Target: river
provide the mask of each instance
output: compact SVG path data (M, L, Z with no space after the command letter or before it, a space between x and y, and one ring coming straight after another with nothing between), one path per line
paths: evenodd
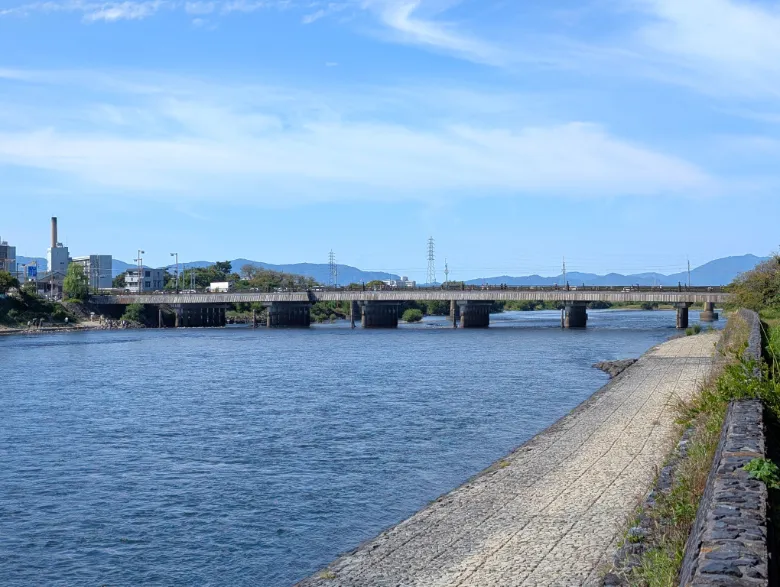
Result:
M221 329L107 331L52 335L0 337L0 575L3 585L251 585L287 587L458 485L560 418L607 382L607 375L590 367L597 361L636 357L674 334L675 312L591 311L588 330L561 331L559 312L508 313L493 316L488 330L452 330L442 317L390 331L351 329L343 323L301 330Z

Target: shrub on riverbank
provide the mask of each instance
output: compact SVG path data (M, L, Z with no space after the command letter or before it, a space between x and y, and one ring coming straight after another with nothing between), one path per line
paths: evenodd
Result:
M121 320L140 324L144 324L146 320L146 306L143 304L135 303L127 306L124 313L121 318Z
M423 311L416 309L409 309L404 312L401 319L405 322L410 323L420 322L423 318Z
M760 264L754 269L739 276L729 287L733 297L732 305L738 308L745 308L760 312L767 310L780 310L780 255L775 254L772 258Z
M44 299L23 289L0 300L0 324L10 327L26 327L28 323L35 323L39 321L61 323L67 318L70 323L78 322L77 318L59 303Z

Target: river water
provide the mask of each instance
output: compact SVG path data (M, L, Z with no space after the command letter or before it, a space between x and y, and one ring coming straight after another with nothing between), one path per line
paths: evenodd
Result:
M0 583L9 586L50 585L242 585L287 587L458 485L560 418L607 382L607 376L591 367L594 362L638 356L674 334L675 312L591 311L588 330L563 332L557 312L511 313L494 316L488 330L452 330L442 318L390 331L351 330L342 323L303 330L201 329L97 332L27 337L0 337Z

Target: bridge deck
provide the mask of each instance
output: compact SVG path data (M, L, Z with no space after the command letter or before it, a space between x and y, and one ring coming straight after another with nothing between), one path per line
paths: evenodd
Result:
M354 301L381 301L394 302L417 301L533 301L573 302L650 303L674 304L681 303L712 303L721 304L729 301L730 295L721 291L708 291L704 288L694 291L680 292L658 291L630 291L578 290L574 291L556 290L408 290L382 291L332 291L252 293L138 294L94 296L92 302L103 305L126 305L137 303L159 305L260 303L285 302Z

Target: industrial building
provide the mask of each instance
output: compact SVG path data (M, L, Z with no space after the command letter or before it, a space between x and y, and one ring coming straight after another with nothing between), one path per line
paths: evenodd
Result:
M47 268L48 272L56 274L66 274L70 260L68 248L58 242L58 233L57 218L52 216L51 223L51 246L47 251Z
M140 293L152 291L158 291L164 289L164 269L159 269L143 268L141 278L139 281L139 269L129 269L125 275L125 288L133 293Z
M17 270L16 257L16 247L9 245L7 241L2 241L0 238L0 270L8 272L15 276Z
M89 287L92 291L111 288L113 275L112 270L113 260L111 255L88 255L90 256L76 257L72 258L71 262L82 266L88 279Z

